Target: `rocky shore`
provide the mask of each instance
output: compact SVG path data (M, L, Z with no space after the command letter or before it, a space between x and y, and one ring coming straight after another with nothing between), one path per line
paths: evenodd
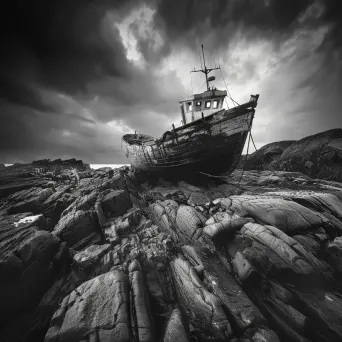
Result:
M246 158L242 158L240 166L248 170L269 170L288 171L301 172L313 178L317 178L337 181L342 182L342 129L334 129L309 136L297 141L281 141L265 145L259 150L253 153Z
M0 295L1 341L91 342L214 341L254 342L299 341L342 341L342 184L336 181L315 179L299 172L256 170L245 171L237 170L230 176L213 177L201 174L191 179L166 180L134 174L129 168L92 170L86 165L72 162L64 164L60 160L53 169L50 161L44 166L33 163L24 167L0 168Z

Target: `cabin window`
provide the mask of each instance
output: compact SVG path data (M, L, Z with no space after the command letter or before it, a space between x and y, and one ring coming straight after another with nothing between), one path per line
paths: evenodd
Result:
M187 105L187 111L192 111L192 102L188 102Z
M211 101L206 101L205 104L205 108L210 108L211 104Z
M196 107L201 107L201 101L197 101L196 103Z
M215 109L218 108L218 100L214 100L213 103L213 107L211 108Z

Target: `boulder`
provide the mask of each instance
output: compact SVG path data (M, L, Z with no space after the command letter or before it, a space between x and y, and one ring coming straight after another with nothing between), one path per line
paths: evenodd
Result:
M231 326L223 309L220 300L213 294L206 290L200 279L198 277L194 269L189 262L177 257L176 259L170 263L172 271L178 298L180 304L187 317L192 320L194 333L207 339L228 340L232 334Z
M95 267L95 265L100 258L110 249L110 245L108 244L104 244L106 245L93 245L78 253L74 255L73 259L76 266L77 267L84 268L88 268Z
M192 207L190 206L181 205L177 211L177 214L175 224L179 233L183 237L185 241L190 242L193 238L197 238L197 235L201 235L204 224L206 220L204 216L202 215Z
M114 260L112 250L111 252L109 243L104 245L92 245L84 250L80 252L75 254L73 258L72 271L75 283L79 284L92 278L107 272L114 266Z
M295 171L299 171L313 178L319 178L340 181L342 181L342 170L341 166L342 154L342 129L334 129L316 134L302 139L292 144L284 150L280 157L273 167L280 170Z
M0 292L1 302L0 315L2 322L6 321L11 318L16 314L24 312L37 304L44 293L49 287L56 276L58 268L54 259L59 250L61 241L57 237L46 231L42 230L38 230L40 225L41 215L31 216L24 214L18 214L1 218L0 225L0 276L2 280L0 283Z
M102 208L105 214L106 213L110 213L111 216L119 216L124 214L128 209L132 208L133 204L130 198L128 193L124 190L111 190L110 192L103 197L102 204Z
M232 324L241 335L248 329L255 327L260 327L267 324L267 321L248 297L241 287L237 284L233 276L222 264L215 254L205 247L193 247L188 245L181 248L184 254L190 261L193 266L202 266L203 270L203 276L204 282L213 294L215 294L223 303L226 312L229 312L229 317Z
M264 226L253 223L246 223L241 230L241 233L265 246L271 250L280 258L291 267L294 272L303 275L307 275L324 272L329 272L330 270L329 266L323 262L319 261L313 254L308 251L297 241L276 228L271 226Z
M163 342L176 342L174 341L183 342L189 342L182 320L181 313L179 309L174 309L167 323L166 329Z
M243 166L245 170L267 170L272 162L279 160L284 150L285 150L295 142L293 139L289 141L281 141L268 144L262 147L257 151L248 156L247 161L242 162L242 166Z
M329 242L325 250L326 255L326 259L336 272L340 274L342 273L342 246L341 237L337 237L333 242Z
M92 193L79 197L74 200L71 205L70 205L63 211L62 216L65 216L70 213L74 213L78 211L86 211L90 210L94 206L98 196L98 192L92 192Z
M68 246L72 246L78 243L83 239L93 233L98 233L96 234L101 235L101 231L95 211L91 210L86 211L78 210L79 211L69 213L61 217L54 229L52 233L59 237L62 240L67 242Z
M145 342L154 342L153 323L148 294L144 281L143 274L141 270L132 267L129 275L132 289L132 297L133 301L131 304L133 307L133 321L132 323L133 327L133 331L137 333L136 337L138 341Z
M246 196L232 196L232 210L235 210L239 212L244 216L248 215L258 222L274 226L285 232L293 233L299 231L322 226L327 220L318 213L307 208L295 202L286 200L279 198L264 197Z
M67 342L80 341L84 339L102 341L110 341L127 342L131 341L130 336L129 309L129 292L128 287L129 283L128 278L122 271L114 270L92 279L82 284L69 295L64 298L60 306L54 314L51 321L50 326L45 338L45 342L54 341Z
M217 243L222 244L226 243L228 239L232 238L236 232L241 229L244 225L249 222L253 222L253 219L249 218L235 218L237 219L225 220L220 222L205 226L203 229L203 233L210 237L213 241Z

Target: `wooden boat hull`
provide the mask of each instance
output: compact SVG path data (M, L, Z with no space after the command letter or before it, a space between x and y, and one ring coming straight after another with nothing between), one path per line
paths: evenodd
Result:
M214 174L218 174L224 172L232 172L236 167L238 163L249 131L251 127L255 111L253 106L248 103L229 110L220 110L216 113L167 132L159 139L153 139L153 137L143 136L141 140L134 138L138 135L131 134L123 136L123 143L126 154L132 165L137 171L158 172L204 172Z

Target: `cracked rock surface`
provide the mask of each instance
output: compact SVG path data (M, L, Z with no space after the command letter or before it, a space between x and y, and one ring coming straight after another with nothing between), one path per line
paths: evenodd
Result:
M57 174L42 170L32 176L29 171L14 174L15 183L11 188L2 185L0 203L0 268L1 282L0 333L1 341L105 342L109 341L158 342L261 341L265 342L288 341L340 342L342 336L342 183L312 179L298 172L245 171L238 185L241 174L238 170L229 176L215 177L203 175L189 179L163 179L134 174L128 167L118 169L104 168L96 170L77 169L61 171Z

